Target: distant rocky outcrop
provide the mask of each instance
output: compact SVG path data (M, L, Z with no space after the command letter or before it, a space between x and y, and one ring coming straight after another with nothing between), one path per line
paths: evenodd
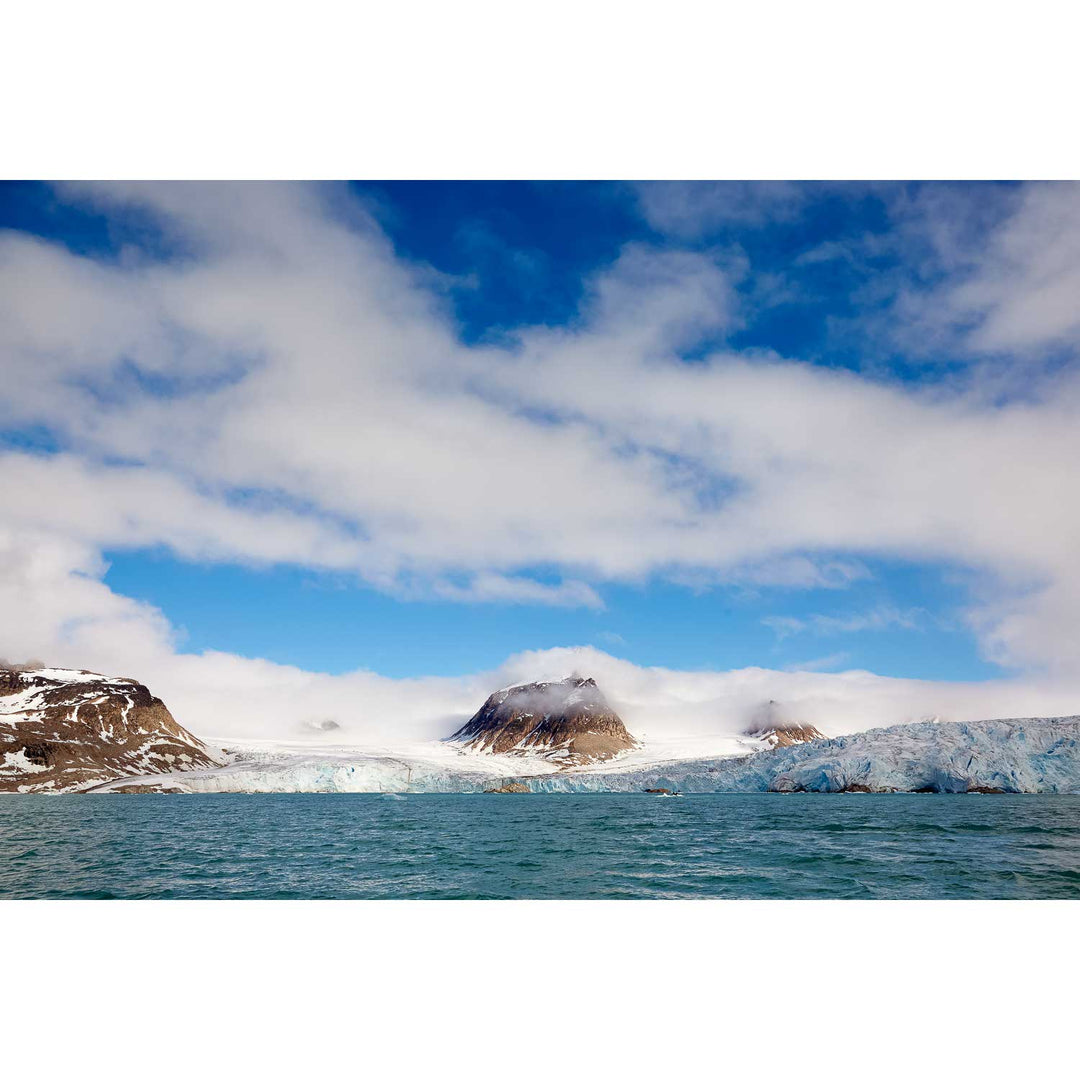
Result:
M521 782L512 781L497 787L485 789L485 793L494 794L525 794L530 793L530 788L525 784Z
M471 752L539 757L565 768L608 760L638 745L592 679L574 676L557 682L538 682L510 687L492 694L477 713L449 739Z
M23 666L0 668L0 792L49 793L79 791L116 778L216 766L210 749L176 722L162 701L134 679L108 677L87 671Z
M825 735L812 725L807 724L768 729L761 731L749 731L745 733L761 739L769 749L791 746L825 739Z
M801 723L791 717L783 707L775 701L770 701L758 710L748 726L744 729L743 734L760 739L767 749L782 748L827 738L816 727L808 723Z

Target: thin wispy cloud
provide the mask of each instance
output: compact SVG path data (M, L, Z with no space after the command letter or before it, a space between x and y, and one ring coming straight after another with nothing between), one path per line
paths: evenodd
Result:
M841 668L849 664L851 654L845 651L841 651L822 656L785 665L784 671L827 671Z
M925 624L927 613L918 609L900 610L893 608L878 608L870 611L841 615L815 614L801 617L777 615L764 617L761 623L773 630L780 639L807 632L820 636L854 633L891 629L916 630Z

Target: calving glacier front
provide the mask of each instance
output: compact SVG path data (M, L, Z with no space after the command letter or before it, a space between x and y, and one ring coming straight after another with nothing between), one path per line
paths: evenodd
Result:
M648 787L677 787L689 792L825 792L1030 793L1080 793L1080 717L991 720L973 723L925 722L897 726L756 753L740 758L709 758L668 763L616 775L586 775L529 778L532 791L628 791Z
M531 792L624 792L666 787L691 792L801 792L1080 793L1080 716L957 723L923 722L722 758L718 757L561 770L539 761L515 775L489 758L470 765L463 756L370 754L342 749L335 754L303 752L242 752L225 768L114 782L101 790L163 790L179 792L487 792L512 783Z
M175 773L163 776L132 776L106 784L94 790L100 793L168 792L173 793L335 793L413 792L446 793L481 791L513 780L522 762L488 757L474 760L441 744L420 744L382 749L341 746L315 749L305 745L277 745L232 747L226 766L189 773ZM538 761L535 771L557 771L556 767Z

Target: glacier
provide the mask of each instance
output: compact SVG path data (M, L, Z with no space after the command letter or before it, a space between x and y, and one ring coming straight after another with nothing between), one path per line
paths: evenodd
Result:
M386 747L333 746L317 747L301 744L256 743L226 749L227 763L219 768L120 778L94 788L90 793L157 791L173 793L438 793L481 792L514 779L522 767L522 758L511 759L470 754L441 743L425 743ZM542 761L528 764L533 774L558 771L556 766Z
M664 764L606 776L580 774L529 778L531 791L626 791L661 786L688 792L801 792L1080 793L1080 716L962 722L923 721L760 752L738 758L705 758Z
M963 722L925 721L737 755L646 761L647 749L622 761L562 771L546 762L473 755L439 744L405 747L393 752L342 747L329 751L298 747L239 748L225 767L115 780L94 790L101 792L165 791L183 793L222 792L299 792L480 793L512 781L523 784L532 792L631 792L660 786L689 792L925 792L1080 793L1080 716Z

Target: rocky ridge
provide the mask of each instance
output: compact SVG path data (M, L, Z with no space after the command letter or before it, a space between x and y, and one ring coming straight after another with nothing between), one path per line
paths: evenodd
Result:
M768 749L782 748L825 739L825 735L812 725L808 724L801 724L768 728L761 730L747 730L744 734L759 738Z
M80 791L121 777L165 773L217 766L216 754L178 724L162 701L134 679L108 677L88 671L48 668L0 668L0 793L55 793Z

